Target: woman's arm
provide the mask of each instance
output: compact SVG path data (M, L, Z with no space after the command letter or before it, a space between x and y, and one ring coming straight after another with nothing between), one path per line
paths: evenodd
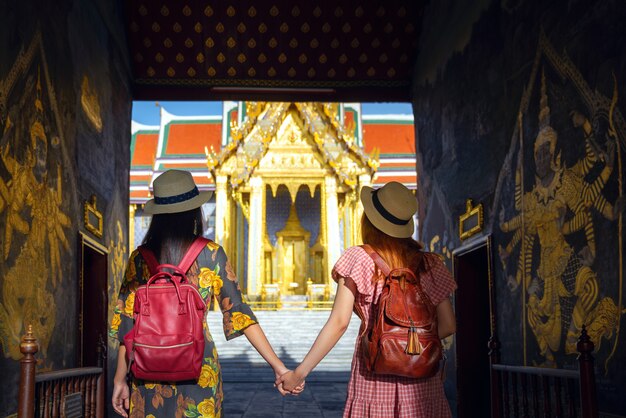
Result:
M456 321L455 317L450 300L447 298L440 302L437 306L438 332L440 339L450 336L456 332Z
M112 400L113 409L120 415L124 417L128 417L127 411L129 408L129 397L130 397L128 385L126 381L126 377L128 369L126 358L126 347L121 343L118 352L118 357L116 373L115 372Z
M302 362L295 370L280 377L276 382L278 387L282 382L285 390L290 391L297 387L303 382L306 377L332 349L347 329L351 318L355 298L356 290L354 282L340 278L338 281L337 293L329 319L323 327L310 350L307 354Z

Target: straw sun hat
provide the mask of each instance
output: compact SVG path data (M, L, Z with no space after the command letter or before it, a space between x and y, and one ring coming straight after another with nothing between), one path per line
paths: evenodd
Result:
M411 191L402 184L397 182L390 182L379 189L374 189L367 186L362 186L360 198L363 205L365 214L369 220L376 228L390 236L398 238L407 238L413 236L414 228L413 216L417 210L417 202L415 197Z
M199 207L210 199L212 192L208 191L199 191L190 172L179 170L168 170L161 174L154 180L153 185L154 198L146 202L144 209L144 213L149 214L158 214L175 213L188 211Z

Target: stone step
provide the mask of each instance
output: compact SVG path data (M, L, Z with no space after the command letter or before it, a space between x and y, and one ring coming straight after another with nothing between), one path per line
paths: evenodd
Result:
M274 350L288 368L294 368L306 355L329 316L330 311L312 311L308 310L296 311L257 311L255 314ZM225 340L222 327L222 316L220 312L212 311L207 314L207 323L214 339L222 369L222 375L225 382L270 382L274 380L273 371L250 344L244 336L229 341ZM356 337L361 322L354 314L347 331L332 350L320 363L309 377L307 381L342 382L348 381Z

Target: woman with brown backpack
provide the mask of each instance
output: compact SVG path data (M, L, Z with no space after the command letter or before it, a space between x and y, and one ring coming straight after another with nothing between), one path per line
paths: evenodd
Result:
M450 417L450 409L444 393L439 364L442 357L441 339L453 334L456 330L456 322L450 299L456 284L440 258L436 254L422 252L422 246L412 238L414 231L413 216L418 208L415 197L409 189L397 182L390 182L378 190L363 186L360 197L365 211L361 221L361 234L364 245L348 248L334 266L332 275L338 286L334 304L329 318L307 355L296 369L277 378L276 384L286 390L295 389L335 345L347 328L354 309L362 321L353 359L344 417L373 417L377 418L406 417Z

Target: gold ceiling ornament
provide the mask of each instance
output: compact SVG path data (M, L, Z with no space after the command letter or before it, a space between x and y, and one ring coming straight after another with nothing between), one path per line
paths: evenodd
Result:
M382 5L377 9L376 14L376 16L380 18L382 18L386 13L385 9Z
M169 11L168 7L165 5L163 5L160 11L161 15L164 16L168 16L170 12Z
M331 48L336 49L340 46L339 41L337 38L334 38L331 42L330 44Z
M321 54L319 57L319 62L323 64L327 62L327 56L325 54Z
M139 25L134 21L133 21L130 26L132 32L137 33L139 30Z
M178 63L182 63L184 60L184 56L180 53L178 53L175 58Z
M258 31L259 33L263 34L267 31L267 27L264 23L260 23L262 24L259 24Z
M226 12L228 16L232 18L233 17L235 16L236 12L235 8L231 5L227 8Z
M257 13L257 12L254 6L251 6L248 10L248 15L251 17L255 17Z
M245 33L246 31L246 27L244 23L242 22L240 22L237 27L237 31L241 34Z
M387 72L388 77L392 78L396 75L396 71L392 66Z
M152 32L158 33L160 30L161 29L159 24L157 22L153 22L151 29L154 31Z
M173 42L172 41L168 36L163 42L164 47L169 48L170 48L173 46Z
M175 74L175 70L171 67L170 66L167 70L167 75L170 77L174 77L176 73Z
M246 57L245 54L241 53L237 56L237 58L238 62L242 64L246 61Z
M276 70L272 67L270 67L267 72L268 76L273 77L276 75Z
M248 42L248 46L251 50L252 49L256 47L256 43L255 39L251 38Z
M213 16L214 12L212 8L209 6L207 6L204 10L204 12L205 16L209 17Z
M345 54L341 54L338 60L340 62L338 63L345 64L347 61L347 56Z
M364 11L362 7L363 6L358 6L355 10L355 16L360 18L361 17L364 15Z
M313 13L314 17L319 18L321 16L322 12L319 6L315 6L317 7L313 10Z
M364 33L368 34L372 32L372 25L370 23L366 23L368 24L364 25L363 30Z
M310 47L314 49L316 49L319 45L319 41L315 38L313 38L310 42Z
M87 75L84 75L81 86L81 105L84 112L90 122L97 132L101 133L103 127L99 99L96 91L92 87Z
M355 76L356 73L354 68L352 67L350 67L347 72L346 75L351 78Z
M283 22L280 26L279 30L280 30L281 33L287 33L289 31L289 27L287 23L285 22Z
M397 16L403 18L405 17L407 12L405 7L403 6L401 6L397 11Z
M367 55L364 53L362 53L359 57L359 62L362 64L366 63L368 59Z
M278 44L277 39L273 37L269 40L268 45L272 48L276 48L276 47Z
M311 67L308 71L307 74L308 77L311 78L315 77L316 73L315 69Z
M302 33L308 33L310 30L310 26L309 24L305 22L306 23L302 24L300 29Z
M300 14L300 10L298 6L296 5L292 8L291 13L293 17L298 17Z
M399 59L399 62L402 63L406 63L408 60L408 56L406 54L402 54Z
M234 77L237 73L234 67L231 66L227 71L227 73L230 77Z
M327 22L322 25L322 29L323 33L329 33L331 29L331 25Z
M376 72L376 70L372 67L371 67L367 70L366 74L370 77L371 77L375 76Z
M389 22L388 22L383 29L384 32L388 34L392 32L393 30L393 25Z
M252 77L256 76L256 69L255 71L254 67L252 67L248 69L248 74L251 78Z
M220 52L217 56L217 60L219 63L223 63L226 59L223 53Z
M355 49L359 47L360 45L359 40L355 37L351 42L351 47Z
M262 64L266 62L267 60L266 56L264 56L266 55L262 53L260 54L259 54L258 58L258 62Z
M233 37L229 37L226 44L227 44L228 47L232 49L233 48L235 47L237 43Z
M378 61L383 64L387 62L388 58L388 56L384 53L380 55Z
M351 25L347 22L343 25L342 30L345 33L349 33L351 30Z
M301 64L305 64L306 63L308 59L306 55L307 54L302 53L299 57L299 61Z
M216 28L215 28L218 33L223 33L225 29L223 24L220 21L216 26Z
M203 63L205 60L204 54L202 53L198 53L196 57L196 61L199 63Z
M141 63L143 60L143 55L141 53L137 53L135 56L135 61L139 63Z
M196 73L195 69L191 67L189 67L187 71L187 74L191 77L195 77Z
M138 11L140 15L145 17L146 16L148 12L144 4L143 4L139 7Z
M189 38L188 37L185 41L185 46L188 48L192 48L194 44L194 42Z
M406 25L404 31L408 34L412 33L414 31L414 27L413 24L410 23Z
M278 61L282 64L284 64L287 60L287 58L285 54L283 53L281 53L278 58Z
M203 28L201 23L199 22L198 22L194 25L194 29L196 33L201 33Z
M335 77L336 73L334 69L332 67L327 73L328 77L333 78Z
M212 48L215 44L213 39L211 38L213 37L210 37L205 40L205 46L208 48Z
M378 48L381 44L380 40L378 38L374 38L372 42L371 41L371 46L374 48Z
M334 13L335 17L339 18L340 17L343 15L343 10L339 5L337 8L336 6Z
M180 33L182 31L182 27L179 22L175 22L173 26L173 29L175 33Z
M288 71L288 75L291 77L295 77L296 73L295 69L292 67L290 67Z
M214 67L210 66L207 71L207 73L210 77L214 77L216 75L216 71Z
M192 13L192 12L191 8L187 5L185 5L182 10L183 15L187 17L189 17Z
M149 66L146 71L146 72L149 77L153 77L155 75L155 71L153 67L151 66Z
M164 59L163 55L160 52L155 55L155 61L159 63L161 63L165 60Z
M399 39L397 38L395 38L391 45L393 47L391 48L397 49L400 45L401 44Z
M278 10L277 6L273 5L270 10L269 12L272 17L274 17L278 16L279 12L279 8Z
M296 38L295 37L290 40L289 46L293 49L297 48L298 44L298 42Z
M84 227L95 236L102 239L103 233L103 216L101 212L97 208L97 199L95 194L90 196L90 200L84 201Z

